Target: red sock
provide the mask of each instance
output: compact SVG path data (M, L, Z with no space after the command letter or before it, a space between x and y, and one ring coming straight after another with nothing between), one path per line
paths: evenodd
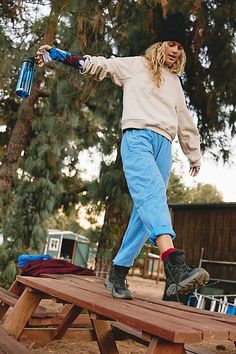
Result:
M162 253L161 258L162 261L166 261L169 257L170 253L174 252L175 250L176 252L176 248L170 248L168 249Z

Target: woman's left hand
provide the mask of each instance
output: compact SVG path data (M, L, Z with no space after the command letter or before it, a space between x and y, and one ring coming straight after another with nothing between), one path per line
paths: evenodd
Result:
M36 59L37 63L39 66L43 66L45 64L44 62L43 55L43 51L46 51L44 50L49 51L52 47L52 46L45 44L47 45L42 45L38 50L36 55Z
M197 167L190 167L189 174L190 172L190 176L194 177L197 176L200 170L200 166L195 166Z

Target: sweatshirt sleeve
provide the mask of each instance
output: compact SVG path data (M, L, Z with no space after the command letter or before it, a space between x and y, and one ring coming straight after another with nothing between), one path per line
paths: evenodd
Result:
M141 57L127 57L107 58L100 56L85 56L86 58L85 64L83 69L82 74L87 74L95 79L95 80L100 81L106 78L111 78L113 82L119 86L123 86L124 81L129 78L140 70L140 63Z
M66 51L53 47L43 56L45 64L54 60L74 67L80 69L81 74L87 74L97 81L101 81L105 78L111 78L113 82L119 86L123 86L123 82L139 71L141 67L140 63L141 57L134 57L106 58L102 56L91 56L87 55L83 56L76 55Z
M201 165L200 136L198 130L188 109L186 104L183 90L179 81L179 92L177 105L178 127L178 139L182 150L185 155L188 159L191 167L197 167Z

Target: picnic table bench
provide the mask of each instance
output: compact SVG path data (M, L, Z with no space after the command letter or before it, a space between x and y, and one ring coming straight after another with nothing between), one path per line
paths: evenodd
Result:
M103 279L92 276L90 277L74 275L50 275L43 277L17 276L16 285L24 285L25 289L4 321L2 327L8 334L22 340L22 336L29 321L37 310L41 300L47 298L54 298L67 304L67 311L63 313L55 328L49 328L49 338L54 339L60 339L70 333L71 339L73 335L91 340L96 338L101 354L117 354L118 352L112 328L124 333L129 337L136 339L147 346L146 354L178 354L191 353L191 343L197 343L211 339L236 341L236 316L210 312L189 307L180 304L158 300L154 301L136 295L133 301L113 299L104 287ZM86 310L92 325L92 330L83 332L71 327L78 317L84 316L84 310Z

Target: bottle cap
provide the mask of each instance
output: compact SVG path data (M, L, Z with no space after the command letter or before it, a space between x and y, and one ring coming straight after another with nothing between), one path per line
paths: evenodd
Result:
M35 57L28 57L30 58L26 58L21 61L23 62L29 62L33 64L35 63Z

